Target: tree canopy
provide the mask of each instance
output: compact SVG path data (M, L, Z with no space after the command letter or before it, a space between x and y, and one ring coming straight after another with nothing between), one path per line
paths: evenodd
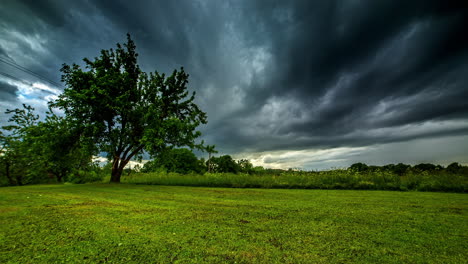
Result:
M95 141L99 151L107 153L112 162L112 169L111 182L120 182L120 177L125 166L132 158L137 157L145 151L153 156L165 149L175 147L186 146L190 148L199 147L194 140L202 134L195 129L201 124L206 124L206 114L194 103L195 93L189 94L187 87L189 74L185 73L183 68L176 70L169 76L156 72L146 73L142 71L137 63L136 45L128 34L127 41L124 45L118 44L116 49L102 50L100 56L92 60L84 58L85 69L76 64L70 65L64 64L62 68L62 80L66 85L65 90L51 106L64 110L67 119L87 137Z
M147 162L143 167L142 172L149 172L156 171L161 168L165 168L169 172L174 172L184 174L192 172L197 173L202 173L206 171L205 166L203 161L198 159L193 152L188 149L184 148L179 148L177 149L170 149L163 151L155 157L155 159Z
M9 120L12 124L1 128L9 134L2 133L1 140L1 152L0 160L4 167L4 173L10 185L21 185L31 183L35 183L46 182L54 178L60 183L66 176L79 171L90 166L92 162L92 156L94 152L93 146L75 130L73 130L63 117L60 117L49 111L45 120L39 121L39 116L34 113L34 108L24 104L22 109L7 110L5 114L12 114Z
M240 172L241 169L238 163L229 155L222 155L224 156L216 157L212 157L210 163L212 167L213 172L222 173L236 173Z

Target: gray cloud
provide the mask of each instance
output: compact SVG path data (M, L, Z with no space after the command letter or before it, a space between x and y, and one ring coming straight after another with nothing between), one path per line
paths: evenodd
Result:
M276 98L286 103L276 103L276 112L281 113L268 122L277 124L269 133L247 134L244 143L261 145L270 138L270 146L276 145L280 136L290 136L285 145L320 146L372 144L368 138L350 138L345 136L357 129L371 129L457 118L466 120L468 108L465 98L468 90L465 84L468 73L465 65L468 58L467 47L468 39L462 30L468 25L466 4L443 5L436 1L428 2L379 1L374 3L349 1L347 5L336 5L333 1L319 2L293 2L290 6L261 5L261 8L248 8L259 13L251 24L260 23L276 63L272 68L270 80L264 87L250 87L259 91L251 94L250 107L240 114L259 112L269 108L269 100ZM385 111L393 113L382 120L381 115L370 118L368 114L387 102L391 103ZM296 111L298 116L306 116L293 123L285 113L292 110L290 100L301 107ZM235 138L237 123L227 121L221 125L230 134L223 138ZM278 8L289 14L286 25L277 19ZM378 138L375 142L407 140L406 137L393 136L392 138ZM265 115L258 115L258 118L249 120L254 126L265 121ZM311 135L321 138L304 141L299 138Z
M13 85L7 84L9 83L0 82L0 97L2 101L16 101L17 97L16 93L17 91L17 87Z
M362 147L377 144L468 134L468 81L468 35L464 33L468 25L468 6L465 1L276 1L152 1L144 2L114 1L20 1L6 0L0 12L0 54L56 82L60 79L59 69L62 63L80 62L83 57L96 57L100 49L114 47L116 42L124 41L125 33L131 33L137 44L140 62L145 71L157 70L164 72L183 66L190 75L190 89L198 92L197 102L208 113L209 123L202 130L204 139L229 154L269 151L311 149L337 147ZM1 99L12 102L16 99L7 90L12 87L0 86ZM34 78L18 72L9 71L13 73L34 83ZM12 70L0 63L0 71Z

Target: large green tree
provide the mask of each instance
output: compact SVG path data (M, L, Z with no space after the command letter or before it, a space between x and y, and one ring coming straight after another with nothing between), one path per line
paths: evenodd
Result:
M84 135L94 140L99 150L107 153L109 158L112 162L111 182L119 182L124 168L131 159L140 156L145 150L152 156L169 147L187 146L191 148L196 147L195 140L201 133L195 129L201 124L206 122L206 115L194 102L195 93L189 94L187 90L188 79L189 75L182 69L173 71L170 76L156 72L147 74L141 70L137 63L136 45L128 34L127 41L124 45L117 44L117 49L102 50L100 56L92 60L84 58L85 65L84 69L77 64L69 65L64 64L62 70L62 80L66 85L65 90L52 105L64 110L66 116L73 124L81 129Z

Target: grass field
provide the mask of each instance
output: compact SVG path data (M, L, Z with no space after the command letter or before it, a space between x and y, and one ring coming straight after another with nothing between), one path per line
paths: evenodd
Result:
M41 185L22 187L6 187L0 189L0 263L468 263L468 194L451 193L327 190L239 189L192 187L96 184L67 185Z

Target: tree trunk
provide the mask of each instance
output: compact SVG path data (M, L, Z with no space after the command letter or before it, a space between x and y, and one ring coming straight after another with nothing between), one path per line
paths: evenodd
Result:
M15 182L11 176L10 171L10 164L7 160L5 163L6 176L8 180L10 185L16 185Z
M119 167L114 167L113 165L112 170L110 182L113 183L120 183L120 181L122 173L123 169L122 171Z
M67 169L65 168L61 170L60 179L58 179L59 182L63 182L66 178L68 174L70 171ZM81 164L79 169L80 170L81 168Z
M57 182L61 183L62 182L63 174L59 173L56 175L57 181Z
M126 166L129 161L129 159L124 160L117 156L115 156L113 162L111 177L110 182L113 183L120 183L121 177L122 176L124 167Z
M114 154L113 162L112 167L111 179L110 182L115 183L120 183L120 181L124 168L133 157L133 156L137 154L144 148L144 147L143 143L137 147L133 146L129 146L126 150L122 152L118 152ZM123 154L122 158L121 154Z
M122 170L118 169L121 167L119 166L120 160L120 155L116 154L115 154L113 159L111 177L110 182L113 183L120 183L120 179L122 174Z
M16 176L16 179L17 185L22 186L23 185L22 181L22 177L19 172Z
M211 173L211 153L207 153L209 154L208 165L208 173Z

